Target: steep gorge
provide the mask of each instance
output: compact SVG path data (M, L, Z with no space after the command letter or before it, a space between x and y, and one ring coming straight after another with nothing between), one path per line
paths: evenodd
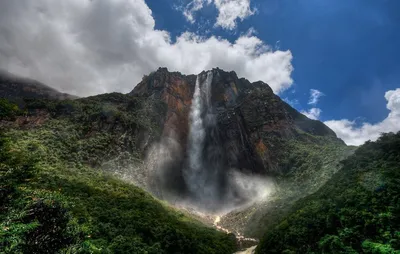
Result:
M160 199L191 213L197 218L211 225L217 217L221 219L215 227L234 233L241 239L248 237L260 238L267 228L271 228L283 218L297 200L318 190L339 168L338 162L353 152L332 131L321 122L308 119L280 99L267 84L260 82L252 83L243 78L238 78L234 72L226 72L217 68L194 75L184 75L161 68L147 76L128 94L113 93L72 100L53 100L40 92L35 96L18 94L16 102L24 101L22 108L1 120L2 131L17 143L38 144L53 152L43 157L69 167L78 172L84 168L105 171L147 190ZM4 84L5 94L12 94L5 91L10 87ZM117 239L114 235L109 242Z
M149 188L156 196L168 200L174 204L217 215L225 214L220 225L233 231L255 237L261 237L264 227L272 226L285 212L294 201L315 191L338 170L338 162L350 154L352 149L347 147L332 131L321 122L309 119L295 110L275 95L269 86L262 82L251 83L245 79L237 77L234 72L226 72L217 68L200 74L187 76L161 68L143 79L129 95L136 97L143 97L166 102L166 114L158 120L163 129L155 144L162 147L163 152L150 159L157 160L159 165L152 179L158 179Z

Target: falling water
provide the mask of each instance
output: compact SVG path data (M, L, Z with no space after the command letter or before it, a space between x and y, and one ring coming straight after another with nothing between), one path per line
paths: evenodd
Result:
M207 112L210 112L211 108L211 85L213 77L213 75L211 71L207 73L207 78L205 84L204 83L205 89L204 87L205 92L206 106Z
M201 82L201 75L197 76L190 114L190 126L188 142L188 167L185 169L184 174L185 180L191 193L196 196L201 198L204 194L206 187L206 171L204 170L203 157L203 152L206 133L205 122L202 116L205 109L207 112L211 104L210 97L211 84L213 76L212 72L208 72L207 77L204 83Z
M195 194L202 184L197 180L199 174L201 174L202 164L202 158L201 160L202 153L203 143L204 145L205 130L203 126L203 121L201 117L202 109L202 103L200 89L200 76L197 76L195 87L195 91L193 97L190 114L189 148L189 167L185 171L185 179L188 184L188 188Z
M250 201L262 198L270 192L271 188L271 184L266 179L257 179L230 168L229 164L220 135L221 131L217 123L217 114L215 109L212 104L211 95L213 75L211 70L206 76L201 74L197 76L189 117L189 130L186 162L182 172L184 181L188 191L188 202L199 210L211 212L220 212L229 210L244 205Z

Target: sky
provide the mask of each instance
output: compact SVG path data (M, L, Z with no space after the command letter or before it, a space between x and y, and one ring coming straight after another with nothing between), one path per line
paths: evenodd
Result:
M0 68L16 74L36 79L61 91L81 96L117 91L128 92L147 74L161 66L187 74L195 74L215 67L236 71L238 75L253 81L261 80L270 85L276 94L308 117L322 121L335 131L348 145L359 145L368 140L378 139L380 132L400 131L400 1L396 0L231 0L72 0L64 1L42 0L24 0L14 1L0 0Z

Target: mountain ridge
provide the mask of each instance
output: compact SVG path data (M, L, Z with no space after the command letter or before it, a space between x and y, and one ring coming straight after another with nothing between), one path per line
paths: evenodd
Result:
M262 101L259 96L251 94L248 96L249 90L258 89L265 95L265 100L277 101L277 107L282 107L286 112L279 112L277 113L288 114L291 116L269 116L272 117L286 117L293 121L297 128L301 130L315 135L336 137L335 133L320 121L309 119L275 95L270 87L266 83L259 81L251 83L246 78L239 78L234 71L227 72L217 68L213 68L210 72L215 72L217 76L213 78L212 88L213 87L211 100L217 104L218 109L229 111L240 107L244 104L252 104L254 99L260 100L258 106L263 106ZM156 96L165 101L171 109L172 114L176 114L180 110L189 110L190 101L193 94L196 77L195 75L184 75L178 72L169 72L167 68L159 68L158 70L145 77L128 95L152 96ZM251 128L257 128L265 122L260 121L249 127ZM256 109L252 107L245 112L250 114ZM203 71L198 75L202 75L209 71ZM260 118L266 118L265 115Z
M65 93L62 93L51 87L35 80L18 76L8 72L0 69L0 97L15 100L19 100L20 98L41 99L55 99L60 100L71 99L75 99L79 97Z
M104 172L143 188L159 198L172 204L192 207L212 216L228 213L221 221L220 226L236 234L259 238L266 229L271 226L287 213L285 209L264 210L264 207L272 208L278 205L290 208L297 199L314 192L337 171L337 160L348 155L348 148L332 131L321 122L309 119L291 107L274 94L269 86L262 82L250 83L247 79L237 77L236 73L215 69L195 75L183 75L177 72L170 72L164 67L146 76L129 94L111 93L75 99L29 98L24 101L20 111L12 111L0 124L7 136L12 138L25 137L28 143L32 142L52 150L56 160L78 172L80 168L93 172ZM203 123L204 143L200 150L205 174L204 183L212 189L212 200L207 203L207 193L194 193L186 176L190 160L193 117L193 97L197 85L200 90L201 103L198 116ZM68 174L61 169L54 172L55 176ZM110 248L113 238L102 244ZM97 239L103 239L104 235L96 235ZM261 201L266 203L260 206Z

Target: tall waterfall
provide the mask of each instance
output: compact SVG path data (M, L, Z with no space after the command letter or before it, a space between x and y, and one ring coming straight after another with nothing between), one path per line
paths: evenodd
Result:
M271 184L264 179L259 179L242 173L229 167L229 159L226 155L226 149L221 139L221 130L217 123L217 114L215 109L212 104L212 86L213 74L211 70L207 74L199 74L197 77L189 117L189 129L188 142L186 154L186 160L182 169L184 183L188 192L187 200L192 205L203 211L214 212L228 211L234 208L245 204L253 200L258 200L271 190Z
M199 198L203 197L209 189L207 185L207 173L204 169L203 155L206 133L206 127L207 121L203 118L209 114L202 113L210 111L211 104L211 85L213 77L212 72L208 72L205 81L202 82L202 76L198 75L196 80L195 89L192 102L190 114L190 127L188 141L188 165L184 171L184 177L189 190L193 195Z

